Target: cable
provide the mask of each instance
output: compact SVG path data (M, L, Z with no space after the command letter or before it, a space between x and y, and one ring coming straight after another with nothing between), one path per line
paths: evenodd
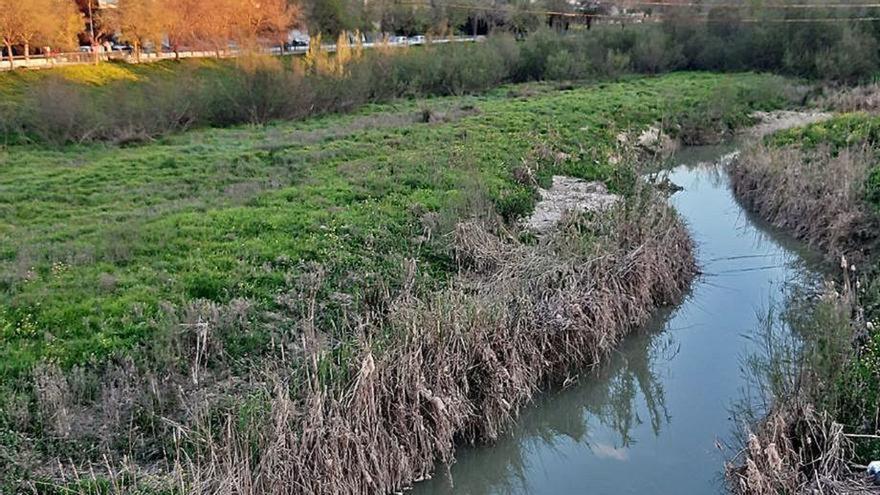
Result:
M612 2L612 5L621 6L646 6L704 8L732 8L762 10L785 10L790 9L794 10L817 9L847 9L870 8L880 8L880 3L848 4L839 3L821 4L776 4L755 6L757 5L720 3L716 4L706 4L687 2L678 2L660 1L656 2L646 1L625 1L618 3Z
M871 22L880 21L880 16L834 17L786 18L765 18L717 19L711 18L706 14L683 17L678 16L673 19L678 21L685 20L691 20L701 22L709 22L728 23L732 22L753 23L823 23L846 22ZM532 10L518 10L516 12L539 15L568 18L591 19L600 19L616 21L623 23L660 22L664 20L655 16L636 18L625 15L595 14L591 13ZM449 3L433 4L425 2L404 1L396 4L426 7L435 7L439 6L474 11L482 11L497 12L506 10L502 8L484 7L479 6Z

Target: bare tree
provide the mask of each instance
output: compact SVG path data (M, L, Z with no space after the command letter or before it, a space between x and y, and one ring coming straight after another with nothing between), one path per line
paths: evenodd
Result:
M197 39L211 47L219 58L228 47L229 43L235 39L240 27L243 2L249 0L212 0L211 2L197 1L193 2L197 16L191 19Z
M72 0L0 0L0 37L6 50L10 66L14 66L13 59L13 46L21 46L25 59L29 60L32 46L36 44L61 46L65 47L71 44L76 32L80 30L81 18Z
M147 43L151 42L160 46L164 31L168 23L164 18L166 14L162 0L118 0L118 7L112 11L111 23L122 40L132 45L136 60L140 62L142 47Z
M0 35L7 54L10 67L14 69L13 46L18 44L19 38L19 34L23 20L21 2L17 0L0 0Z
M163 14L161 18L163 23L163 30L168 39L169 46L174 53L176 59L179 59L179 53L182 45L193 41L195 37L192 23L190 22L191 14L190 4L198 0L159 0Z
M283 54L289 35L290 29L298 25L301 20L302 12L298 5L292 3L288 0L262 0L251 4L256 6L256 23L251 27L256 36L264 36L280 46Z

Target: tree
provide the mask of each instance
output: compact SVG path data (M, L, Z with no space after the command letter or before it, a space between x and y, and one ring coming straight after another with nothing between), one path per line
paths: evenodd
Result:
M132 45L136 60L140 62L141 49L143 45L150 42L160 46L167 22L162 18L167 14L163 9L163 2L159 0L118 0L117 8L111 11L111 23L121 40Z
M49 32L44 34L44 42L51 47L61 49L67 49L74 48L78 45L77 40L77 35L82 32L84 18L77 8L76 4L70 0L50 0L51 9L55 16L53 24Z
M195 11L196 15L190 17L190 22L194 24L196 37L213 48L219 58L222 51L226 50L230 42L237 38L236 34L240 34L240 16L242 3L237 0L213 0L209 2L196 0L194 3L197 7Z
M17 44L19 39L20 26L22 22L21 3L16 0L0 0L0 35L7 54L10 67L14 67L13 50L13 46Z
M548 24L555 29L561 31L568 30L571 18L569 15L572 11L572 5L566 0L545 0L544 5L545 9L551 12L548 16Z
M49 45L47 44L66 45L71 44L81 18L77 13L74 3L70 0L0 0L0 36L9 59L10 66L13 66L13 46L21 46L26 60L30 57L31 47L36 44Z
M348 14L347 3L345 0L313 0L309 14L310 26L315 26L319 32L335 38L343 31L350 29L352 26L352 22Z
M290 29L298 24L301 19L301 11L298 5L290 3L289 0L261 0L257 1L251 0L248 18L249 35L255 38L262 36L270 39L281 47L283 53L288 38Z
M175 54L175 58L179 60L179 54L181 46L186 43L193 41L195 37L193 25L190 21L194 9L190 4L199 0L160 0L160 6L164 13L162 17L163 25L163 30L167 37L170 47Z

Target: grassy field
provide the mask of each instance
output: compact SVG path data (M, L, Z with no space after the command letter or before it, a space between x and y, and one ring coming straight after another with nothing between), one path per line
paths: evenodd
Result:
M77 84L98 88L117 82L144 82L174 75L182 70L202 70L206 72L229 70L234 64L228 60L202 59L185 59L180 61L166 61L144 64L112 63L102 63L98 65L79 65L59 67L48 70L31 70L5 71L0 74L0 94L6 98L14 98L22 95L33 85L51 78L59 78Z
M206 299L222 303L243 299L267 312L276 307L275 296L311 262L327 267L326 290L362 299L366 287L377 282L399 280L403 260L414 256L438 284L453 270L453 259L437 242L424 242L422 218L426 213L452 211L469 195L485 194L505 217L513 219L530 211L534 190L514 182L511 172L526 160L535 161L544 179L555 172L610 181L613 187L621 180L607 161L619 132L636 129L683 112L716 95L719 88L746 88L761 84L765 76L747 74L731 76L687 73L559 91L542 84L501 88L485 96L409 101L367 108L352 115L327 117L300 123L193 132L144 146L127 148L97 146L54 149L15 146L0 151L0 210L5 221L0 227L0 298L0 376L18 375L43 358L66 366L102 359L153 337L162 325L164 306L180 307L190 299ZM256 330L229 347L245 354L269 336ZM542 147L566 154L564 161L541 153Z
M325 458L346 454L348 446L298 434L306 425L335 420L340 438L361 437L360 421L373 423L388 443L402 442L412 463L405 467L364 465L365 472L382 471L381 487L401 487L452 449L453 439L462 434L491 438L542 383L571 365L598 362L629 326L679 296L690 274L686 234L662 202L640 203L632 163L615 164L628 146L618 138L661 122L672 133L683 133L702 119L714 128L742 124L751 111L785 105L784 81L770 75L679 73L583 85L536 83L504 86L480 95L399 100L342 114L265 125L193 130L140 145L11 145L0 150L0 381L0 489L32 480L53 487L58 474L34 471L59 459L92 463L108 453L148 465L169 460L170 451L191 456L196 464L169 470L186 473L187 484L210 480L194 492L211 492L218 472L243 466L230 453L242 448L286 471L283 477L316 486L343 479L372 486L365 478L338 472L331 478L309 449L326 449ZM533 209L539 186L556 173L601 180L633 202L612 221L587 217L557 238L538 241L514 226ZM411 395L417 376L397 377L428 365L433 389L456 399L446 421L420 427L432 414L420 405L430 390ZM575 333L522 332L545 324L543 304L589 307ZM351 400L379 401L395 412L348 417ZM262 457L272 437L297 444L287 455ZM467 247L474 238L496 243L493 262ZM491 276L500 261L506 271L495 284L469 285L462 280ZM362 375L373 368L378 381L376 392L359 393ZM462 220L477 219L493 231L472 230L461 243ZM284 401L294 401L302 414L274 419L285 410ZM351 448L382 449L381 443L360 439ZM413 331L413 326L434 325L443 332ZM175 423L189 432L181 445ZM244 481L256 473L229 474ZM594 290L593 282L617 289ZM413 431L432 439L409 438Z

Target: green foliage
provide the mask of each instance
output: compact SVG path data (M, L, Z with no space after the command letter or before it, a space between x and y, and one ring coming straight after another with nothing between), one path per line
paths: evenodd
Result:
M357 28L357 22L349 13L350 3L345 0L316 0L310 3L309 18L310 24L318 28L320 32L329 36L334 40L341 32Z
M751 113L758 110L767 110L784 107L792 103L790 96L786 94L787 83L779 77L765 77L755 84L746 86L734 84L725 84L718 87L711 97L694 105L677 116L670 131L687 144L696 144L719 141L736 129L748 125Z
M317 263L325 268L320 287L322 328L329 328L353 305L370 304L375 287L402 284L406 259L415 259L428 284L444 284L454 269L452 254L440 244L424 245L425 214L459 219L479 204L466 198L487 197L495 209L512 221L532 209L535 191L514 181L513 170L540 145L564 154L565 160L542 159L539 181L557 173L610 181L611 187L625 193L632 177L607 162L620 131L636 130L713 98L719 86L756 87L772 77L752 74L724 76L693 72L557 91L546 85L504 88L485 95L427 99L368 106L355 113L264 126L197 130L133 148L96 145L49 148L19 145L0 151L0 217L0 376L16 376L43 359L66 366L104 360L117 353L142 352L146 343L160 347L171 323L167 308L182 308L196 300L225 305L249 300L256 314L290 314L283 295L293 293ZM222 334L225 351L234 357L255 352L279 328L256 318L247 327L250 333L236 338L236 330ZM536 91L534 98L510 98L519 91Z
M817 72L824 78L832 80L853 83L857 82L873 75L878 69L878 43L874 37L854 28L845 28L835 45L828 47L817 54L816 65Z
M834 154L850 146L873 146L880 141L880 119L864 113L850 113L837 116L831 119L799 128L795 128L779 132L768 138L770 143L775 146L787 146L791 145L800 146L806 149L815 149L820 146L828 146Z

